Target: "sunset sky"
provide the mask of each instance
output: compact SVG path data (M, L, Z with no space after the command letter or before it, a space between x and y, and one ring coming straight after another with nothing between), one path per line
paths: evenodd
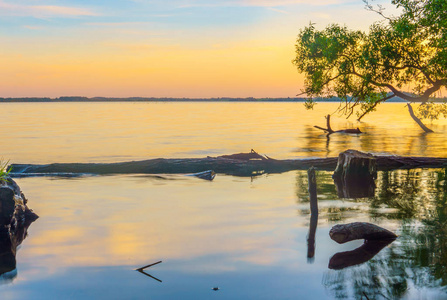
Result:
M312 21L320 29L331 23L345 24L351 28L366 30L371 23L380 19L377 14L366 11L362 0L135 0L0 0L0 97L37 97L79 96L132 97L294 97L302 88L303 80L291 62L294 57L294 46L297 32ZM391 1L381 0L373 2L385 4Z

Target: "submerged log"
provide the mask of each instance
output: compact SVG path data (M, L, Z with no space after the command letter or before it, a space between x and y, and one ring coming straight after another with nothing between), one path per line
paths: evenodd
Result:
M280 173L295 170L306 170L312 166L321 170L331 171L335 169L338 159L337 157L310 159L288 159L282 160L272 159L268 157L264 159L241 159L240 153L236 156L226 156L199 158L165 159L160 158L147 160L115 163L58 163L38 165L32 164L15 164L11 165L12 169L10 175L14 177L33 176L66 176L70 177L91 174L99 175L104 174L183 174L203 172L205 170L213 170L217 173L239 176L251 176L266 173ZM435 168L447 167L447 158L419 157L381 156L375 156L377 164L377 169L381 171L387 171L395 169L407 169L428 167Z
M339 154L337 166L332 177L333 177L337 188L338 196L341 198L357 198L370 197L374 196L375 186L374 180L377 176L377 167L376 158L370 154L360 152L356 150L348 150Z
M397 238L397 235L390 231L379 226L370 223L362 222L355 222L353 223L345 224L341 224L333 226L329 233L330 237L339 244L348 242L353 240L362 239L370 241L373 240L393 240Z

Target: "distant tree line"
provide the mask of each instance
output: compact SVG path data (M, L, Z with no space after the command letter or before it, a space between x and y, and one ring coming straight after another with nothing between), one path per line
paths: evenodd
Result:
M256 98L252 97L242 98L220 97L216 98L173 98L167 97L163 98L149 97L129 97L125 98L103 97L91 97L93 98L78 96L64 96L62 97L53 98L45 97L31 97L9 98L0 98L0 103L3 102L306 102L306 98L291 97L283 98ZM312 100L318 102L339 102L344 100L338 97L333 97L329 98L319 97ZM405 102L405 100L396 97L388 102ZM446 102L447 98L437 98L432 101L439 102Z

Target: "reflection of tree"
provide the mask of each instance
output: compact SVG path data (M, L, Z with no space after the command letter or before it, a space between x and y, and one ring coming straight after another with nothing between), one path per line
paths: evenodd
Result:
M432 188L433 202L426 210L420 224L409 224L403 227L402 233L405 238L403 244L404 255L411 258L412 264L426 269L432 279L424 283L425 285L434 286L440 285L447 286L447 181L447 169L433 173L433 185L429 186ZM439 283L434 281L439 279Z
M409 288L414 287L418 289L427 288L446 289L447 283L447 170L412 170L405 171L381 172L378 177L376 196L370 200L372 218L389 218L402 220L399 239L382 251L367 263L337 271L331 270L326 273L323 279L323 283L336 299L350 298L361 299L366 294L369 299L394 299L402 297L408 293ZM394 212L381 213L381 208L393 208Z
M403 170L383 172L379 172L377 183L377 188L375 197L370 199L371 211L372 217L384 217L392 219L405 219L412 218L423 219L430 216L430 210L437 204L433 201L435 196L436 187L440 181L438 174L440 171L415 169L413 170ZM395 209L393 212L385 214L379 212L381 207L386 207Z
M331 172L322 171L318 171L316 175L317 177L317 194L319 203L333 202L332 205L319 206L319 215L322 217L327 219L332 222L336 222L341 221L347 218L349 213L354 211L358 211L359 209L350 205L340 205L340 200L337 195L337 191L333 181ZM308 182L307 172L305 171L297 171L296 184L296 193L299 205L300 204L304 203L309 204ZM310 214L309 206L298 211L301 214L306 215ZM357 200L342 200L351 203L355 203Z

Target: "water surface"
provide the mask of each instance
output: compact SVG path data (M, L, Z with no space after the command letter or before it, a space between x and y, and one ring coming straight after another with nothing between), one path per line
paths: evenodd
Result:
M3 299L359 299L366 293L370 299L446 299L447 265L447 196L446 169L418 169L409 171L380 172L374 197L359 199L339 199L330 172L318 171L317 176L320 213L317 224L315 255L309 259L307 238L310 224L310 213L307 189L307 172L301 171L251 177L237 177L218 174L213 182L180 175L162 175L88 176L77 178L42 177L16 179L30 201L29 205L41 217L28 228L28 236L17 251L17 270L1 275L0 292ZM403 104L386 104L363 123L352 123L334 116L333 128L359 127L368 134L358 136L332 135L330 140L312 125L325 125L323 115L336 109L335 104L319 104L315 111L308 112L298 103L64 103L49 104L8 103L1 106L3 112L1 138L8 141L2 148L1 155L15 163L86 162L110 162L163 157L200 157L245 152L251 149L278 158L318 157L335 156L341 151L351 148L369 152L421 156L446 156L447 123L443 120L430 125L437 133L424 135L407 114ZM330 239L328 233L332 225L359 221L372 222L396 232L400 237L381 251L370 261L340 270L328 269L329 260L335 253L353 250L363 244L362 240L340 245ZM134 270L160 260L164 262L145 270L162 283Z

